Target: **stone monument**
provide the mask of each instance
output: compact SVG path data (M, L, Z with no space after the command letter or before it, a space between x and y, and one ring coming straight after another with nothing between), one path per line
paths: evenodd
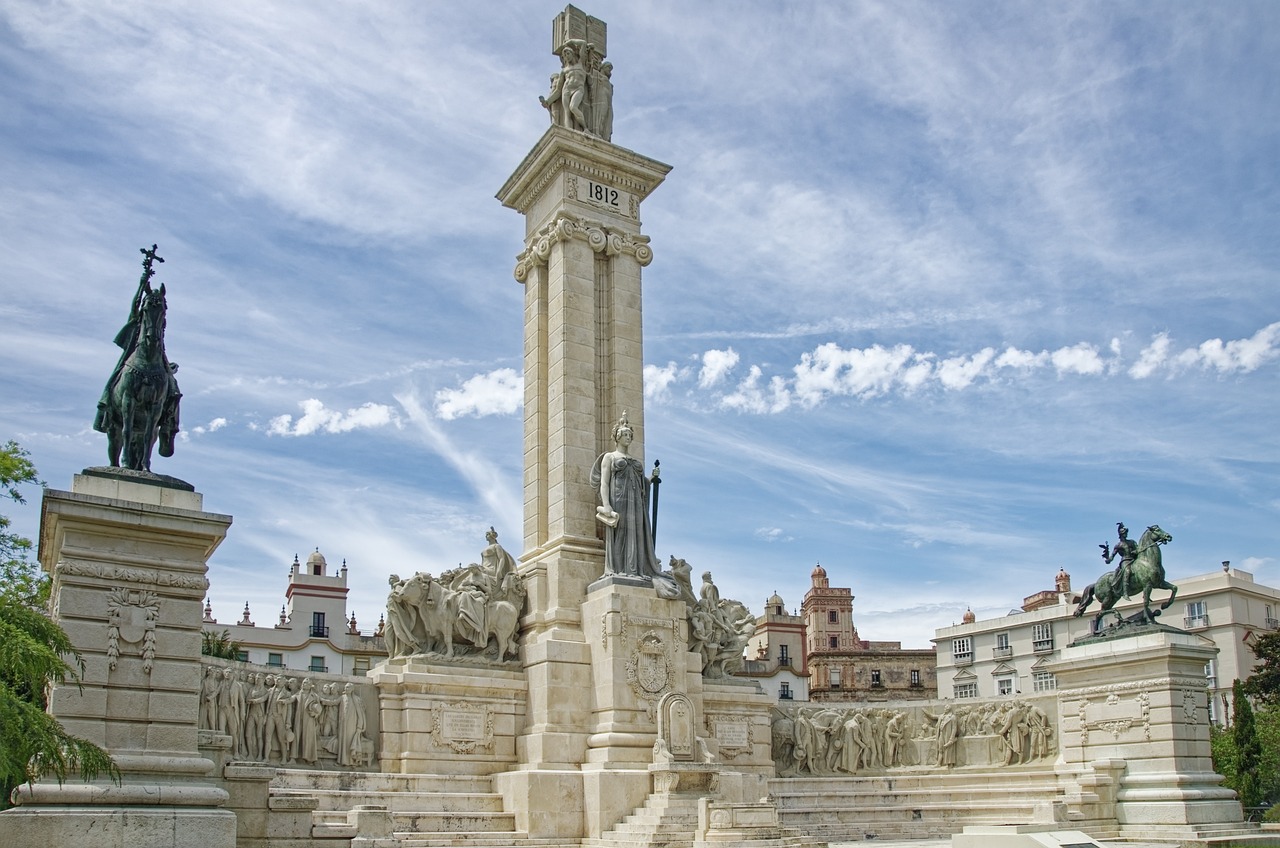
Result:
M106 388L94 427L107 430L113 466L123 453L126 468L92 468L75 477L70 491L44 491L38 560L52 579L53 616L86 661L81 684L54 687L48 707L68 731L106 748L121 770L122 783L37 783L15 791L16 807L0 815L5 846L183 846L187 848L231 848L236 842L236 815L224 808L229 794L213 782L214 763L197 750L201 682L200 643L201 602L207 590L207 560L226 534L232 518L203 511L203 497L185 482L150 472L150 450L158 437L162 455L170 455L177 418L177 396L172 367L163 354L164 286L152 291L153 263L161 261L154 247L144 252L144 272L125 328L115 341L125 350Z
M654 553L646 508L649 482L644 475L641 271L654 259L648 237L641 232L641 205L666 177L671 167L611 143L613 110L606 24L569 5L553 22L552 52L561 62L546 98L552 124L497 194L502 203L526 216L524 247L516 259L515 278L525 287L525 391L524 550L518 571L528 587L529 611L523 620L522 659L528 686L528 716L518 742L520 768L497 778L510 808L527 811L530 835L598 836L639 805L653 789L651 774L658 702L672 692L688 697L693 717L733 728L741 770L772 771L768 755L768 699L741 680L704 681L702 652L694 653L688 624L693 592L686 599L674 574L663 572Z

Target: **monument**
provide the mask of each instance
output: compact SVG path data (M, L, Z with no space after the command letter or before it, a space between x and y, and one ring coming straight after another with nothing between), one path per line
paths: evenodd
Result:
M165 287L150 287L159 257L155 246L144 250L143 273L125 326L115 341L124 350L100 400L94 426L107 434L111 467L90 468L75 477L70 491L45 490L39 541L39 564L51 577L53 615L86 661L81 684L54 687L48 706L68 731L97 744L111 754L123 775L119 785L103 779L87 784L38 784L20 787L14 792L17 808L4 812L0 825L6 845L201 846L228 848L235 843L236 815L224 808L230 794L215 783L214 762L198 750L198 706L201 686L199 610L207 589L207 560L227 533L231 517L203 511L203 497L187 482L150 472L151 450L159 440L161 456L172 455L180 394L164 349Z
M22 787L17 809L0 814L6 846L289 848L320 843L366 848L462 844L565 845L818 845L820 839L948 835L966 824L1190 839L1239 831L1240 809L1210 763L1202 668L1214 651L1196 637L1152 624L1151 589L1177 590L1164 580L1159 548L1172 538L1154 524L1134 543L1121 525L1117 547L1103 546L1104 559L1121 565L1090 587L1106 613L1122 595L1144 592L1144 619L1066 649L1057 664L1058 692L967 702L777 705L751 679L734 677L756 621L744 604L723 597L708 570L695 591L690 563L672 556L665 569L654 552L651 507L656 474L645 474L641 277L655 256L642 229L641 208L671 168L613 143L613 89L605 23L569 5L553 22L551 52L560 63L543 98L551 124L496 195L526 220L514 277L524 288L524 497L522 553L513 557L490 526L478 562L443 571L390 576L385 630L388 658L363 677L289 671L200 657L200 626L208 560L232 518L207 512L193 486L150 472L152 448L168 456L178 424L176 370L164 351L165 287L151 288L158 250L144 250L144 270L94 424L107 435L111 467L86 469L67 492L45 492L39 561L53 577L54 614L87 660L83 689L56 689L50 707L68 729L107 748L121 768L123 783Z

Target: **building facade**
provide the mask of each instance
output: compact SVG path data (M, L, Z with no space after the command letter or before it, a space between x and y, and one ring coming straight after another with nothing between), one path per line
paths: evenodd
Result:
M757 629L748 643L743 670L738 675L752 678L758 681L764 690L779 701L806 701L809 696L809 676L806 658L806 627L802 616L788 613L783 599L776 592L766 601L764 613L758 620Z
M278 668L316 672L355 675L363 674L388 654L379 631L360 633L354 616L347 613L348 571L345 561L336 573L331 574L325 558L317 548L303 564L295 557L289 571L284 602L276 625L259 627L252 620L247 603L240 621L233 624L220 624L213 616L211 607L206 600L203 631L219 635L224 631L241 647L241 660Z
M1057 658L1061 648L1089 633L1097 605L1078 618L1073 615L1081 595L1071 591L1070 576L1060 569L1053 591L1041 591L1025 598L1022 609L998 618L975 621L970 613L962 624L938 629L934 637L940 698L1013 697L1022 693L1056 690L1056 679L1044 667ZM1206 665L1211 717L1220 724L1230 720L1232 682L1250 676L1257 662L1249 646L1254 637L1279 628L1280 590L1255 582L1253 575L1224 563L1221 570L1175 580L1178 590L1175 604L1165 611L1160 622L1204 635L1220 650L1217 658ZM1141 597L1120 602L1115 609L1127 616L1141 608ZM1163 603L1164 593L1157 592L1152 604Z
M933 649L903 649L899 642L861 640L854 623L852 606L854 598L850 588L830 587L826 570L819 563L811 573L811 586L803 599L801 611L805 626L807 647L806 662L809 673L809 699L815 701L879 701L935 698L937 694L935 657Z

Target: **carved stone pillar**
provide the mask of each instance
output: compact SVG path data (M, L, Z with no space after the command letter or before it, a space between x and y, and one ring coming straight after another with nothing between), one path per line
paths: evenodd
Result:
M229 794L208 782L215 764L197 751L202 601L208 587L206 562L232 523L230 516L203 512L200 493L139 482L140 475L125 472L117 476L76 475L71 492L48 490L44 494L39 556L42 567L52 575L53 615L86 661L81 688L70 684L53 689L49 711L72 733L106 748L121 768L123 783L38 783L15 792L19 806L0 815L5 845L44 848L57 845L166 846L189 848L232 848L236 838L236 814L221 808Z

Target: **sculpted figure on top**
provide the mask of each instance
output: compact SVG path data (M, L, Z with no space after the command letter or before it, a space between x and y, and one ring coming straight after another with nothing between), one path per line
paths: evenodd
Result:
M437 578L426 572L419 572L406 580L391 574L384 635L390 657L428 653L439 654L446 658L484 654L499 661L518 657L519 620L525 601L524 583L517 574L514 557L498 544L496 531L491 527L486 535L489 544L482 552L480 562L443 572Z
M1099 633L1102 620L1110 612L1117 620L1106 629L1111 632L1116 627L1154 624L1161 611L1172 605L1178 588L1167 580L1162 561L1161 546L1173 540L1172 536L1157 525L1149 525L1136 543L1128 538L1128 530L1123 523L1117 523L1118 540L1113 549L1107 542L1100 545L1104 561L1109 565L1117 558L1121 560L1114 572L1105 573L1094 583L1086 586L1074 615L1079 618L1095 600L1101 606L1093 621L1091 629L1094 635ZM1141 593L1143 600L1143 609L1127 619L1113 608L1120 600ZM1156 589L1168 590L1171 594L1157 609L1151 608L1151 592Z
M552 124L583 132L607 141L611 139L613 121L611 63L604 61L606 50L606 24L569 5L553 22L553 54L560 58L561 70L551 76L549 95L538 99L550 114Z
M178 430L180 393L176 379L177 364L169 362L165 353L164 340L167 305L164 285L153 291L150 282L155 273L154 263L163 261L154 245L149 249L142 248L144 269L125 324L113 341L123 351L103 391L94 421L94 429L108 435L108 453L111 466L120 467L122 457L125 468L150 472L151 453L159 439L161 456L172 456Z

